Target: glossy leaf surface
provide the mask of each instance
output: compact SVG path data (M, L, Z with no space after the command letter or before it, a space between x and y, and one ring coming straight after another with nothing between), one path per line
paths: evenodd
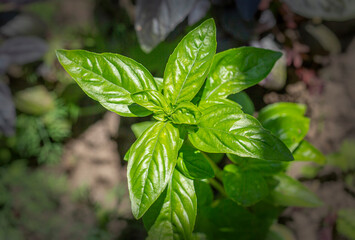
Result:
M148 240L169 240L191 239L192 233L194 226L197 210L197 200L195 192L193 180L187 178L177 170L175 170L166 191L162 195L163 201L150 209L144 217L145 222L148 222L144 225L148 228Z
M194 125L198 123L199 119L200 119L201 113L197 107L193 104L189 102L181 102L177 107L170 117L170 119L173 123L178 124L190 124Z
M269 106L264 110L261 111L259 120L264 127L269 130L282 140L288 147L292 151L296 149L299 144L306 135L309 129L310 120L303 116L305 110L305 106L303 105L291 103L277 103Z
M199 26L190 32L183 38L169 58L164 74L164 94L174 106L183 101L191 101L200 89L209 71L216 49L216 31L213 19L208 19Z
M131 97L134 102L151 111L156 112L164 112L169 113L171 110L163 95L158 91L154 90L145 90L143 91L142 91L131 94Z
M132 146L130 150L128 165L127 170L128 185L132 208L133 215L137 218L139 218L143 215L159 196L165 188L171 177L176 163L179 145L179 131L169 123L158 122L146 130Z
M238 155L242 157L247 157L268 160L289 161L293 159L292 155L283 143L268 131L264 129L256 119L249 115L236 111L236 108L216 106L212 106L203 111L197 131L188 135L191 142L196 148L205 152L216 153L229 153Z
M256 203L266 197L269 192L268 186L265 180L262 175L256 172L242 170L235 165L230 164L225 167L223 172L223 182L227 195L233 200L245 207L250 206Z
M101 54L92 53L81 50L57 50L57 57L64 68L85 92L90 97L100 102L107 109L123 116L148 116L151 112L144 108L134 103L130 96L133 93L148 89L157 90L157 86L153 77L142 65L129 58L116 54L107 53Z
M181 148L179 152L179 154L177 166L182 173L189 178L194 179L203 179L210 178L214 177L214 172L212 168L209 163L199 150L198 150L191 146L185 144Z
M251 47L242 47L240 48L232 49L216 54L210 71L202 97L202 99L225 98L230 94L237 93L247 88L256 84L265 78L272 69L276 61L281 57L281 53L269 50Z
M315 194L298 181L284 174L281 173L274 176L274 178L279 182L275 189L272 190L270 194L270 199L273 204L283 206L311 207L316 207L322 205L322 203Z

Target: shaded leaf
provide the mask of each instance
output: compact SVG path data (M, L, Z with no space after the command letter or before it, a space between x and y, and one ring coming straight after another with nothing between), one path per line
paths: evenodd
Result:
M237 93L247 88L256 84L265 78L272 69L276 61L281 57L281 53L269 50L251 47L242 47L240 48L232 49L216 54L210 71L202 97L202 99L225 98L230 94Z
M355 209L341 209L338 211L336 223L336 228L339 233L344 236L351 240L355 240Z
M183 0L179 1L171 0L153 0L149 1L143 0L138 0L136 6L136 12L135 27L141 47L145 52L149 52L158 44L167 37L170 32L181 22L182 22L191 10L195 4L195 0Z
M240 169L235 165L230 164L230 165L225 166L223 173L223 182L227 195L233 200L245 207L250 206L256 203L264 198L268 195L269 191L267 183L261 174L250 171L244 171Z
M193 179L205 179L214 177L214 172L212 168L209 163L199 150L198 150L191 146L184 144L179 151L179 155L177 165L178 169L187 177Z
M244 92L238 92L240 93L233 94L227 97L229 98L229 99L234 101L240 105L242 106L243 113L244 112L248 114L253 115L253 114L255 110L254 105L252 101L248 95Z
M169 58L164 74L164 94L174 106L181 102L192 100L202 86L210 68L216 49L216 28L213 19L209 19L204 22L185 36L178 45L171 56Z
M315 194L298 181L282 173L277 174L273 177L279 182L275 189L272 190L270 194L270 200L273 204L283 206L311 207L317 207L323 204L318 198Z
M130 96L133 93L140 91L149 89L153 90L157 90L157 86L153 77L142 65L129 58L116 54L107 53L101 54L92 53L81 50L58 50L57 55L60 62L65 69L79 85L88 96L100 102L107 109L123 116L148 116L151 112L144 108L134 103Z
M325 156L317 149L307 141L305 140L303 140L293 153L293 155L296 161L311 161L322 165L323 164L325 163Z
M132 211L135 218L140 218L156 200L165 188L171 177L176 163L179 145L179 131L169 123L165 122L157 122L144 132L132 146L130 150L127 172L128 184L129 191L132 207Z

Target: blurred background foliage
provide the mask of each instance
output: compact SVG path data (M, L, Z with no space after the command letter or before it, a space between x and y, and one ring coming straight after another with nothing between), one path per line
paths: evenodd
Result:
M163 77L165 65L170 54L184 35L206 18L214 18L217 25L218 51L248 45L282 51L284 55L277 63L270 75L258 85L247 91L229 97L242 105L247 113L253 114L266 105L263 96L273 92L284 94L289 84L302 82L310 94L320 94L324 89L324 82L319 74L319 70L329 65L331 57L345 52L353 40L355 27L355 2L351 0L336 1L330 0L304 0L300 1L282 0L135 0L0 0L0 239L143 239L145 232L141 224L113 208L106 208L90 198L90 188L72 189L69 176L74 170L71 164L63 160L63 154L72 139L80 138L85 131L103 116L105 109L87 97L68 75L62 69L56 59L55 49L84 49L96 52L112 52L131 57L145 66L156 77ZM321 171L329 166L340 169L338 176L353 197L355 192L353 141L344 142L338 153L329 154L326 165L303 166L301 177L311 179L318 178ZM339 217L332 225L337 230L336 237L354 239L354 218L348 213L352 211L338 210ZM122 158L134 137L128 126L137 120L122 118L120 124L120 133L112 140L118 142L117 148ZM284 225L274 225L270 239L291 239L289 231ZM126 182L122 181L117 188L109 190L115 195L123 197ZM123 166L120 174L125 175Z

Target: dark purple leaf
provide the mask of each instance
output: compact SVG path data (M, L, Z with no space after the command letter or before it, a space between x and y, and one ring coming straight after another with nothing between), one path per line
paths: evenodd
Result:
M178 1L174 0L138 0L136 8L136 18L135 27L141 47L145 52L149 52L163 40L164 40L171 31L180 23L184 20L191 10L195 4L196 0L182 0Z
M43 40L37 37L15 37L7 40L3 42L3 43L0 47L0 55L7 56L10 64L21 64L19 65L25 64L36 61L42 58L46 52L48 48L47 43Z
M196 23L204 17L209 9L210 9L210 1L208 0L197 0L197 1L188 16L188 24L191 25L195 24Z
M16 121L15 109L10 90L6 84L0 81L0 128L0 132L6 135L7 136L13 135L14 131L15 119Z
M251 21L253 18L258 8L258 6L260 2L260 0L247 0L249 1L243 0L235 0L236 5L239 13L242 19L246 21Z

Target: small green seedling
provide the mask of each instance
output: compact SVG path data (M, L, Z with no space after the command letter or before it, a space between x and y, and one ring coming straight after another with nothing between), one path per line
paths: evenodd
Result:
M209 19L190 32L183 38L169 58L165 70L163 79L154 77L140 64L129 58L116 54L107 53L97 54L79 50L58 50L57 55L61 64L88 96L98 101L109 110L126 117L141 117L152 115L154 120L133 128L138 137L125 157L128 161L127 173L129 192L133 214L136 219L143 217L144 224L148 232L148 239L261 239L265 238L272 223L280 212L280 206L317 206L320 202L313 194L300 183L284 174L288 163L294 159L292 152L296 151L308 130L309 120L303 116L306 108L302 105L287 103L273 105L262 110L259 116L259 120L244 112L239 104L226 98L230 95L237 93L260 82L268 75L277 60L281 57L281 53L269 50L250 47L232 49L216 54L216 28L213 20ZM212 158L218 154L226 154L231 161L222 171ZM210 186L214 187L219 193L213 194ZM309 147L296 156L303 156Z

